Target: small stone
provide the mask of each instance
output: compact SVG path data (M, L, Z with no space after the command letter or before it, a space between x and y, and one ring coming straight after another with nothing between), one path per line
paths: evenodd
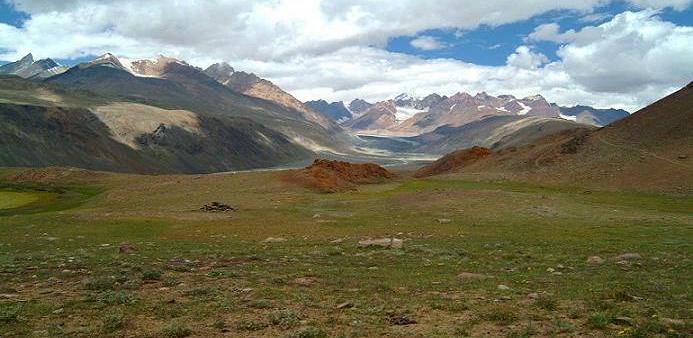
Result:
M339 239L336 239L330 242L330 243L335 244L339 244L343 242L343 239L341 238L337 238Z
M545 270L550 273L556 272L555 271L555 269L551 267L549 267Z
M392 238L368 239L359 241L358 243L360 247L375 247L394 248L398 249L403 247L403 240L396 238L392 237Z
M458 273L457 278L462 282L463 282L471 280L481 280L485 279L492 278L492 276L490 276L482 274L466 272L463 272L459 274Z
M660 323L664 326L668 328L675 327L683 327L686 325L686 321L680 319L676 319L666 318L664 317L660 319Z
M500 290L510 290L510 287L500 284L502 285L498 285L497 288Z
M119 246L119 253L128 254L133 253L137 251L137 248L133 245L126 243L124 243Z
M636 253L624 253L614 258L615 261L627 261L638 260L642 259L642 256L640 254Z
M618 325L625 326L634 326L635 323L633 319L629 317L622 316L620 317L616 317L613 321L613 323Z
M60 308L58 309L53 311L52 313L55 314L60 314L64 312L64 308Z
M317 279L312 277L300 277L293 280L293 283L300 286L308 287L313 285L317 283Z
M604 263L604 259L598 256L589 256L587 259L587 264L591 266L595 266L600 265Z
M343 302L345 303L338 304L336 307L336 309L342 309L353 308L354 306L355 305L351 302Z
M285 238L277 237L278 238L272 237L268 237L261 242L264 243L278 243L287 241Z
M391 316L387 319L391 325L407 325L416 324L417 322L405 316Z
M539 294L537 293L531 293L526 296L530 299L537 299L539 298Z
M451 223L451 219L443 218L436 219L438 220L436 221L440 224L446 224Z
M565 267L564 265L560 264L559 264L555 267L560 270L560 269L564 269Z

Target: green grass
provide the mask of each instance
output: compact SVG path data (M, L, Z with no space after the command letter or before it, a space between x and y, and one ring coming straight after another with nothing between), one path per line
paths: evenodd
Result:
M47 184L17 185L5 183L3 191L56 194L32 207L0 216L0 293L10 297L0 299L0 336L19 337L49 330L68 336L158 336L323 337L331 336L428 337L490 336L615 335L626 328L614 325L614 317L625 316L634 320L631 336L662 334L684 336L690 326L660 324L660 318L690 319L693 222L691 197L593 191L589 194L578 188L543 187L514 183L471 182L442 179L413 180L366 187L359 191L335 194L319 194L281 182L276 173L260 173L196 176L153 176L107 175L96 180L79 178ZM359 248L357 242L362 238L387 236L405 239L403 249ZM214 200L237 207L234 213L204 213L197 209ZM612 258L627 252L640 253L642 259L620 264ZM417 324L396 326L389 319L394 315L413 319ZM480 273L492 278L460 281L460 272ZM124 242L138 248L133 254L120 254L117 247ZM589 266L586 259L594 254L606 259L603 265ZM315 279L314 285L300 286L293 281L303 276ZM284 243L262 243L266 237L283 237ZM539 293L539 299L529 299L529 293ZM499 284L510 286L510 290L498 290Z
M8 209L20 207L34 202L40 198L34 193L20 192L0 191L0 209Z

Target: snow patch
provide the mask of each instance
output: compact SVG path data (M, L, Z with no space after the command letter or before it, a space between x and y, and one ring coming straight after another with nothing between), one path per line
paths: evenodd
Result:
M559 113L559 117L562 119L571 121L576 122L577 120L577 116L563 115L565 114Z
M455 107L456 107L457 103L455 103L451 106L449 111L452 112Z
M517 115L525 115L532 110L532 108L526 105L520 101L516 101L522 108L521 110L517 112Z
M535 95L533 96L529 96L525 98L525 100L534 101L544 100L542 99L544 98L540 95Z
M395 120L399 123L408 119L419 113L426 112L429 110L427 109L423 109L425 110L418 109L411 107L401 107L397 106L396 109Z

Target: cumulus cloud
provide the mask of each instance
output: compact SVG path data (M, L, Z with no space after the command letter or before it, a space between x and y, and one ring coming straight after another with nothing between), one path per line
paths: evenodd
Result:
M675 83L682 84L693 79L693 27L681 27L661 20L653 9L637 12L625 12L615 16L612 20L596 27L586 27L579 31L570 30L560 34L558 25L552 24L539 26L529 37L534 40L545 40L565 43L557 52L563 67L569 76L590 91L626 93L653 86L663 86Z
M516 49L515 53L508 56L507 61L507 65L515 67L525 69L536 69L549 61L548 57L540 53L534 52L527 46L521 46Z
M254 72L273 81L303 100L314 99L347 100L360 97L375 101L387 98L404 91L423 93L434 92L450 95L458 91L486 91L493 94L509 93L520 96L541 93L550 100L563 104L585 103L601 107L638 108L684 84L693 77L691 27L680 27L663 21L651 10L617 15L601 25L565 31L555 24L541 25L508 57L505 65L493 67L472 64L453 59L425 59L383 50L389 38L397 36L415 36L426 30L444 28L467 33L482 25L494 26L525 20L552 10L569 10L582 17L589 16L611 0L460 1L378 0L264 0L166 1L116 0L12 0L16 8L29 14L30 18L20 28L0 23L0 60L15 60L29 52L38 57L72 58L109 52L133 58L143 58L163 54L180 58L202 67L217 61L228 61L236 68ZM693 0L627 0L639 8L688 8ZM530 47L535 41L553 41L561 45L558 51L559 60L552 62ZM436 48L435 43L419 43L418 48Z
M436 38L431 36L421 36L412 40L410 43L411 46L418 49L427 51L440 49L444 48L444 44Z

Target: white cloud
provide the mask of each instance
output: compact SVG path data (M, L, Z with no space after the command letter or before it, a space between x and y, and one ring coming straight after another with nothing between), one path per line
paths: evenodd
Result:
M521 46L516 49L515 53L508 56L507 61L507 65L523 69L536 69L549 61L548 57L540 53L534 52L527 46Z
M375 100L391 97L400 92L437 92L448 95L461 91L522 95L540 93L549 99L564 104L584 103L601 107L612 106L629 109L640 107L684 84L693 77L690 29L662 21L651 11L619 15L601 25L563 32L556 24L539 26L526 42L545 40L560 42L559 61L548 63L547 57L526 46L520 46L508 57L506 65L496 67L482 66L451 59L428 60L382 50L390 37L414 36L429 29L444 28L467 33L482 25L494 26L528 19L551 10L569 10L585 17L611 0L531 1L401 0L393 3L389 0L256 0L175 1L107 0L14 0L16 7L32 15L21 28L0 24L0 59L14 60L31 51L38 57L70 58L109 51L133 58L151 57L160 53L184 59L197 66L204 66L220 60L228 61L236 68L255 72L275 82L301 99L351 99L357 97ZM642 7L686 9L693 0L629 0L632 5Z
M560 47L557 53L566 72L579 84L591 91L629 93L633 91L651 86L664 86L674 84L682 84L693 79L693 27L680 27L668 22L662 21L654 10L646 10L638 12L625 12L616 16L610 21L595 27L586 27L579 31L570 30L559 34L559 26L552 24L539 26L529 37L533 40L544 40L567 43Z
M410 43L411 46L418 49L427 51L440 49L446 47L443 43L436 38L431 36L421 36L412 40Z

